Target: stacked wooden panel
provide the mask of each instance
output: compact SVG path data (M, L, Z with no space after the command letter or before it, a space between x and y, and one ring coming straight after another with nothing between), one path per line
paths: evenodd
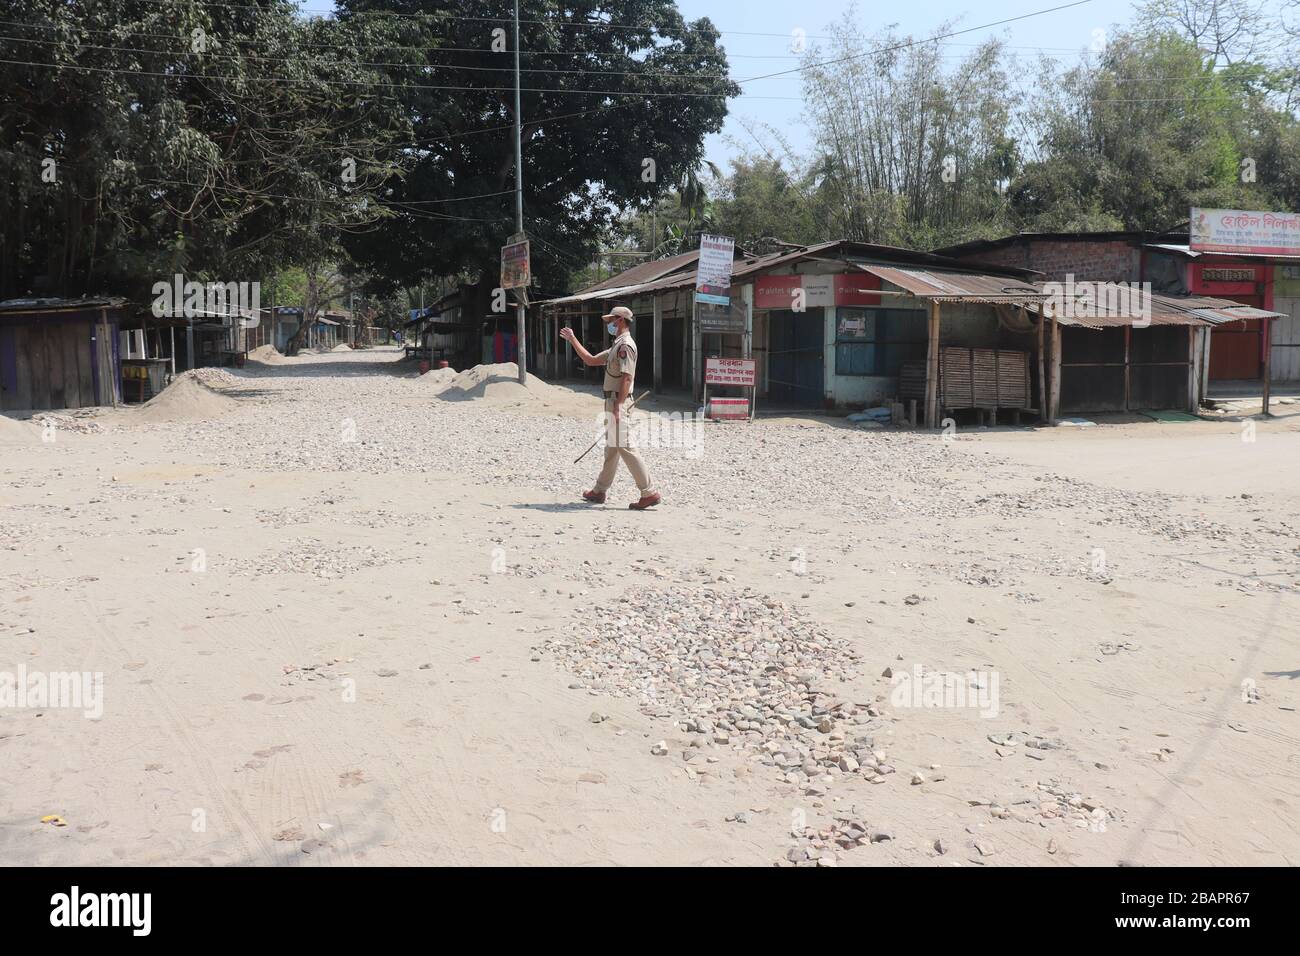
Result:
M1031 407L1029 353L1023 351L948 347L940 350L940 405L946 409L983 408L1023 409Z
M940 349L939 408L956 409L973 407L972 349L947 347Z
M984 349L972 349L973 401L975 408L1026 408L1029 403L1028 353L1006 350Z

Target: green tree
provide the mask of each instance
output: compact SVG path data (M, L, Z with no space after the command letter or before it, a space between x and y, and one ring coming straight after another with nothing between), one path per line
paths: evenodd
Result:
M1241 178L1240 117L1251 105L1240 85L1231 83L1190 41L1172 34L1116 37L1098 59L1048 78L1037 103L1039 157L1028 163L1010 190L1013 206L1028 229L1122 228L1164 230L1186 220L1190 205L1234 206L1252 194Z
M816 149L806 173L814 184L823 236L924 247L959 241L980 229L1004 229L1008 216L1002 189L1018 167L1018 150L1007 134L1015 99L1003 46L995 40L983 44L953 68L944 67L942 47L936 42L901 36L891 30L865 35L852 8L831 30L831 40L807 53L803 67L805 107L816 135Z
M728 97L736 95L716 31L707 19L686 24L671 0L596 0L575 4L544 0L524 0L520 5L521 33L524 208L526 229L533 238L533 266L540 289L564 289L569 276L591 261L622 210L651 203L701 165L704 136L721 128ZM425 32L426 58L421 70L393 69L414 133L410 174L391 183L394 198L423 213L395 218L375 233L349 238L348 249L366 269L391 287L414 284L422 276L468 275L495 286L501 244L514 231L513 64L513 4L508 0L340 0L344 20L390 13L424 15L406 20Z
M808 244L830 238L822 232L818 219L820 204L813 194L810 182L802 181L786 169L779 159L764 156L748 155L732 160L729 174L720 181L715 202L717 228L722 234L733 236L738 244L748 250L759 248L765 241L773 239L798 244Z
M276 267L331 258L342 232L368 229L393 212L382 192L400 176L407 156L395 147L410 138L405 114L377 71L366 65L378 47L399 41L405 28L393 19L348 23L303 18L288 0L233 5L199 0L171 0L163 5L130 0L12 0L6 16L22 22L0 46L0 83L6 91L0 113L0 294L114 292L143 297L153 282L179 271L199 280L257 278Z

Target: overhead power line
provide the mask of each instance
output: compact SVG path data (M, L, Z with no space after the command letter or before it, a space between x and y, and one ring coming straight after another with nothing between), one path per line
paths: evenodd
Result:
M380 10L349 11L314 10L298 7L298 13L320 18L341 19L365 18L433 21L440 22L475 22L508 25L514 23L514 17L508 14L492 17L468 16L434 12L408 12ZM627 23L610 20L576 21L531 18L519 18L519 25L538 25L552 28L606 30L637 32L653 31L668 36L678 28L654 23ZM265 12L265 7L228 2L224 0L204 0L205 6ZM723 30L714 28L719 35L790 38L791 34L781 33ZM158 8L165 8L166 3L158 3ZM690 23L684 22L683 26L689 27Z
M107 51L118 53L134 53L161 56L187 56L226 62L242 62L246 60L283 62L283 57L248 54L238 56L183 50L154 49L77 43L77 48ZM713 80L729 80L729 74L666 73L655 71L590 70L551 68L521 68L522 73L627 76L670 79ZM482 72L510 72L511 66L485 67L461 64L388 61L348 61L348 66L417 69L424 70L431 69ZM63 41L0 35L0 40L43 46L63 46ZM469 52L480 53L484 51L475 50Z
M0 63L44 68L78 70L101 73L158 77L173 80L226 81L251 82L267 81L295 85L315 86L337 84L368 88L381 87L398 90L514 92L515 86L470 86L450 84L422 84L338 79L300 79L274 76L270 77L235 77L202 73L167 73L120 68L92 67L69 63L45 63L34 61L0 59ZM569 89L550 87L524 87L521 92L597 96L672 97L727 97L726 93L640 91ZM750 94L739 94L759 99L799 99L788 97L757 96Z

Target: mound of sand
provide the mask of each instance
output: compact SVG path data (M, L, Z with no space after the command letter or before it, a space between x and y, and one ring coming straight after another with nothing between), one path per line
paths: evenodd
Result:
M268 344L255 348L248 353L247 360L269 365L283 364L287 358L273 346Z
M40 440L39 429L26 422L0 415L0 443L25 443Z
M134 420L138 422L160 423L209 419L219 417L232 411L238 404L236 400L206 383L204 373L212 370L202 369L180 373L165 390L134 411Z
M449 401L482 401L489 404L506 404L529 403L549 404L555 397L555 388L529 373L525 384L521 385L518 380L519 368L514 362L475 366L454 376L444 390L438 396Z
M348 352L353 351L351 347L344 343L339 343L330 350L332 352Z
M443 390L452 384L460 374L450 368L437 368L422 374L416 374L415 379L422 388L428 389Z

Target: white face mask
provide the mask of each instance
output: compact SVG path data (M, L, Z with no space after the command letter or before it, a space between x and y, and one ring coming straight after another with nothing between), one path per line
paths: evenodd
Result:
M611 336L618 336L618 328L616 324L611 322L612 323L607 323L607 330Z

